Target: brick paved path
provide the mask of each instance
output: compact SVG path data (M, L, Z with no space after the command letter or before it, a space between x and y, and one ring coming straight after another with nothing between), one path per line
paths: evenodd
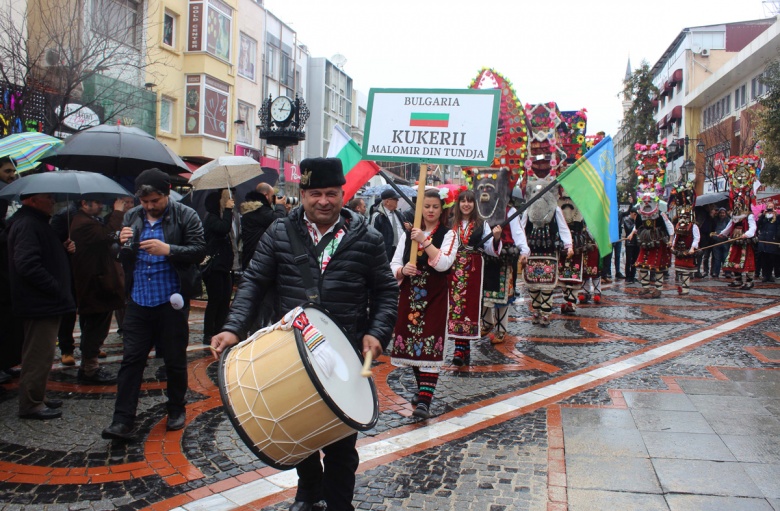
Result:
M679 298L669 280L661 300L639 300L637 287L618 282L606 290L602 304L579 307L576 316L556 316L548 329L531 325L524 303L515 304L509 337L504 344L474 343L471 368L446 367L433 404L434 419L421 423L411 417L414 381L409 370L393 368L383 356L373 367L380 400L380 421L375 429L360 435L361 464L354 503L358 509L544 510L633 509L780 509L780 308L780 286L765 286L746 292L732 290L722 281L696 281L690 298ZM78 386L75 368L56 368L51 377L49 396L65 400L63 419L44 422L18 420L16 381L0 387L0 508L5 509L287 509L294 494L295 474L268 468L245 447L221 410L214 364L200 342L202 315L193 309L190 353L190 387L186 429L176 432L165 432L164 379L158 359L150 358L139 408L140 443L115 444L100 438L100 431L110 422L115 388ZM108 368L116 372L122 345L114 334L108 340Z

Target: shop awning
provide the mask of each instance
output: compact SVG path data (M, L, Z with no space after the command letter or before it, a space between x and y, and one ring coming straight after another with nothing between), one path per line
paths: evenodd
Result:
M676 69L672 74L672 76L670 82L673 85L675 85L681 82L682 82L683 77L683 73L682 69Z
M678 105L674 107L673 106L672 112L667 116L669 121L669 122L682 119L682 105Z

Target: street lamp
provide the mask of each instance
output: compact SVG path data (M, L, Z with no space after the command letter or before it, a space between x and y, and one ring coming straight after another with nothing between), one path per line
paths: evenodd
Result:
M684 160L681 166L682 176L682 180L687 182L689 172L695 169L695 163L688 158L688 147L690 142L697 142L696 147L697 153L703 153L705 149L705 145L703 139L690 138L687 134L683 140L684 146ZM667 145L667 148L670 153L676 153L680 148L679 142L676 140L672 140L672 142Z

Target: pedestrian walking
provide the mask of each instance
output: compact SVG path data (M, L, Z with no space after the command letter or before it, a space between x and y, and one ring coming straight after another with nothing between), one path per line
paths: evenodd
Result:
M125 273L126 289L129 295L124 321L123 356L117 379L117 394L112 422L102 433L104 439L130 440L135 436L135 420L143 374L148 355L153 347L162 352L167 378L167 430L178 430L184 427L186 418L187 362L189 299L202 293L202 280L197 266L205 256L205 244L201 222L194 210L170 199L170 177L155 167L144 171L136 179L136 195L142 203L125 214L119 240L123 245L120 254Z
M223 331L211 339L216 356L243 337L263 304L265 295L272 295L281 308L274 320L280 319L284 314L310 300L306 283L317 289L311 292L319 297L319 302L344 329L354 349L364 355L370 351L375 359L389 340L397 314L398 287L391 273L381 235L369 226L363 217L343 208L343 186L345 182L341 161L336 158L312 158L301 161L301 207L292 211L288 218L276 221L262 238L239 286ZM322 498L332 510L352 510L356 470L359 464L355 433L322 449L324 456L321 463L319 451L296 466L299 479L292 511L311 511ZM301 253L295 250L293 246L300 246Z

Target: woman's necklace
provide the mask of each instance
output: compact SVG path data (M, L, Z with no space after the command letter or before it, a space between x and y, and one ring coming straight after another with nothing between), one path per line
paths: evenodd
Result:
M466 246L470 239L473 232L475 221L463 221L459 227L458 225L458 234L461 245ZM463 223L467 223L464 230Z
M424 252L424 248L423 247L426 243L432 239L432 237L437 230L440 224L437 224L431 231L426 238L422 243L418 243L418 248L417 253L418 257L422 256Z

